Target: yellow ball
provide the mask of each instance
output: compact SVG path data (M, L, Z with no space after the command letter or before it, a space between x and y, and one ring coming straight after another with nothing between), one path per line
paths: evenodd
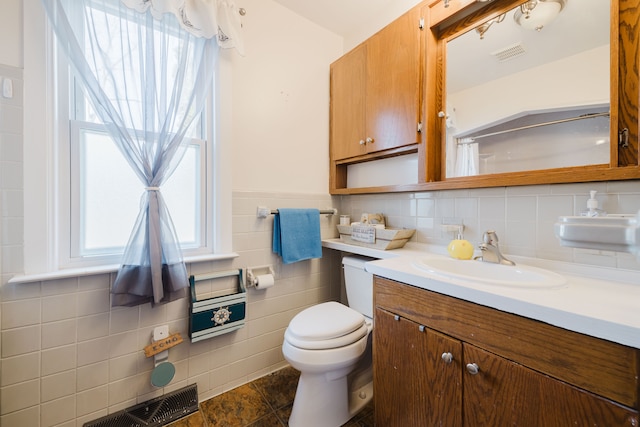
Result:
M450 256L456 259L464 260L468 260L472 258L474 253L474 247L469 241L456 239L456 240L451 241L447 248L447 250Z

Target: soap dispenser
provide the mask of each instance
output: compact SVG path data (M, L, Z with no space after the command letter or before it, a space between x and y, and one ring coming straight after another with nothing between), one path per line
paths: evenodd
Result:
M463 233L464 225L457 225L458 229L456 234L456 238L450 242L447 248L449 255L453 258L461 260L469 260L473 257L474 251L474 247L468 240L464 240Z
M581 216L594 217L605 216L608 214L603 210L598 208L598 202L595 198L597 191L593 190L590 193L590 199L587 200L587 208L583 210L580 214Z

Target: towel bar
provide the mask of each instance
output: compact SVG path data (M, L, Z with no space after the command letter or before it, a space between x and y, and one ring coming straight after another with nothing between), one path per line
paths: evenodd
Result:
M265 218L269 215L274 215L278 213L278 209L270 210L269 208L262 206L258 206L257 209L257 217L260 218ZM334 208L328 208L323 210L319 210L320 215L337 215L338 211Z

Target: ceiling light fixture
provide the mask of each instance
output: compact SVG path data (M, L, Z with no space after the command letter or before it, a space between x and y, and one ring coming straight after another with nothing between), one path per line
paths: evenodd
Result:
M515 10L514 19L516 23L524 28L539 31L546 25L553 21L566 5L567 0L529 0L524 3L518 8Z

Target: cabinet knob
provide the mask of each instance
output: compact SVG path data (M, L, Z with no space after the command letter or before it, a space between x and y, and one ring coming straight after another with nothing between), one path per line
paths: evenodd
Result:
M445 364L451 364L453 360L453 356L452 353L448 352L444 352L441 357Z
M361 145L365 145L366 144L365 140L360 140L359 143Z
M444 118L446 117L446 113L444 111L440 111L439 113L438 111L438 117L440 118Z
M366 139L366 143L370 143L369 144L374 142L374 139L370 137L367 137Z
M450 0L444 0L444 7L447 8L449 7Z
M477 364L475 363L470 363L466 365L467 371L472 375L477 375L479 371L479 368Z

